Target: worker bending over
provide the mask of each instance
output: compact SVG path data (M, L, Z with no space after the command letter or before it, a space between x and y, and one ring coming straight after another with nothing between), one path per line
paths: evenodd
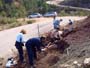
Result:
M35 68L34 64L34 60L37 59L37 53L36 55L37 50L39 52L41 52L41 47L44 47L43 43L45 40L45 38L43 37L39 37L37 38L32 38L27 41L25 45L26 47L27 52L29 60L29 65L30 63L31 68Z

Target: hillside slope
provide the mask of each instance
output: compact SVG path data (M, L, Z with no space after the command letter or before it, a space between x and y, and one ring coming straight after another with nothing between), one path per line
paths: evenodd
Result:
M65 54L67 53L65 51L62 55L58 49L58 51L54 49L54 50L49 53L47 53L49 54L38 62L42 63L44 63L40 65L39 63L39 65L42 67L36 67L39 68L62 68L61 66L62 64L66 65L64 64L72 65L74 61L78 61L79 63L83 63L84 59L88 57L90 57L90 16L84 20L80 21L82 22L78 22L76 23L76 27L77 27L75 32L70 33L67 37L64 38L66 42L70 45L69 48L69 55ZM66 67L69 68L73 68L71 65L70 67Z

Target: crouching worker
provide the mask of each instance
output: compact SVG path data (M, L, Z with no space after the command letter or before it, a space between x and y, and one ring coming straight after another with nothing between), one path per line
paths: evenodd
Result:
M23 51L24 42L25 42L23 38L23 35L26 34L26 31L22 29L18 35L17 35L16 39L15 46L18 52L19 56L19 62L22 63L24 62Z
M41 37L39 38L32 38L27 41L25 45L26 46L27 54L28 52L29 63L31 67L31 68L35 68L34 64L34 60L38 58L37 57L36 51L42 52L41 51L41 47L44 46L43 43L45 41L45 37Z

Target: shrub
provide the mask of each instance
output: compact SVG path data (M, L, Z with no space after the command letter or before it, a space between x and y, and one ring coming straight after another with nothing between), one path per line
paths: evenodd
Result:
M31 20L27 21L27 24L31 24L35 22L35 20Z
M10 24L14 22L17 22L15 18L13 18L1 17L0 20L0 25Z
M85 16L90 15L90 11L80 10L76 10L72 11L69 7L67 11L67 9L64 9L59 12L59 16Z
M18 27L16 26L21 26L23 24L19 22L15 22L11 24L10 23L9 28Z

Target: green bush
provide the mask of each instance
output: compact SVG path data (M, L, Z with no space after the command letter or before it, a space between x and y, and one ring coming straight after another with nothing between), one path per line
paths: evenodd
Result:
M16 22L18 21L14 18L13 18L1 17L0 20L0 25L10 24L14 22Z
M85 11L79 10L81 11L77 11L77 15L83 16L90 15L90 12L89 11Z
M65 9L67 8L63 9L59 12L59 16L86 16L90 15L90 11L78 10L73 10L69 8Z
M21 26L27 24L31 24L35 22L35 20L31 20L24 22L20 21L22 22L17 21L17 19L16 18L12 18L2 17L0 19L0 30L2 30L12 28L19 26Z
M7 18L0 18L0 25L8 24L7 23Z
M10 23L9 28L13 28L19 26L23 25L22 24L18 22L15 22L11 24Z
M27 24L31 24L35 22L35 20L31 20L27 21Z
M69 16L70 14L65 12L65 10L62 10L59 14L59 16Z

